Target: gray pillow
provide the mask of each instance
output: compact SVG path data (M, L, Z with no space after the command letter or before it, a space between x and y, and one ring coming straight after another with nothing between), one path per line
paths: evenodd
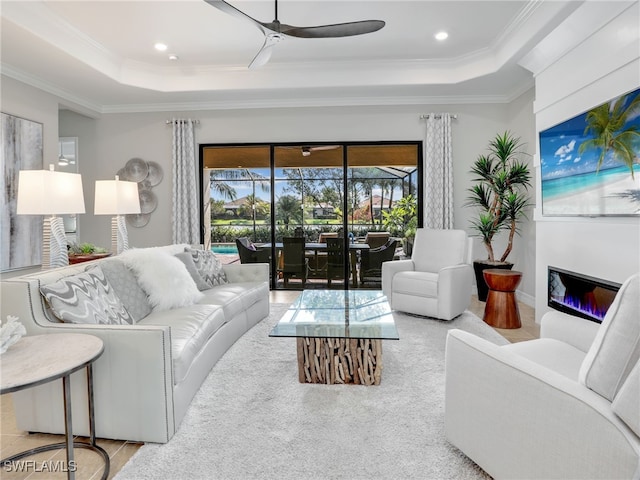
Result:
M198 271L194 262L193 258L189 252L180 252L174 256L184 263L189 273L195 282L197 287L201 291L209 289L211 287L203 278Z
M152 309L149 303L147 295L138 283L134 273L121 261L117 259L109 259L100 263L100 267L104 273L107 279L112 286L115 293L120 299L136 323L151 313ZM91 265L88 270L97 267Z
M41 286L40 291L46 299L55 315L63 321L73 323L98 324L132 324L133 320L126 308L115 294L99 265L89 271L63 278L56 282Z
M219 259L210 251L186 247L184 252L188 252L191 255L197 270L210 288L214 286L228 283L228 280Z

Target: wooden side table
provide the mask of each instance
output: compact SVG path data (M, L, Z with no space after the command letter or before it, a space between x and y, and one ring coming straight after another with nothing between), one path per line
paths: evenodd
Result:
M4 458L0 462L3 468L11 468L14 462L34 454L59 449L66 449L67 457L66 471L69 480L75 480L76 464L74 458L74 447L91 449L101 455L105 463L102 480L108 477L110 466L109 454L96 444L93 392L93 382L92 363L103 353L104 347L102 340L92 335L70 333L27 336L22 338L8 349L0 358L2 373L0 381L0 394L10 393L44 384L61 378L63 382L63 389L65 416L65 442L41 446ZM72 373L85 367L87 372L89 426L89 442L73 441L70 377Z
M487 269L482 273L489 289L484 314L483 321L493 327L507 329L515 329L521 327L521 323L519 311L515 295L515 291L521 280L522 273L518 271L499 269Z

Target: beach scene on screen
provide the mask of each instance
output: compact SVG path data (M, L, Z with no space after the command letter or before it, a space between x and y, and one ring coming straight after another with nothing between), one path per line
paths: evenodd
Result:
M640 88L581 114L551 128L540 132L540 148L543 215L583 215L588 216L611 215L640 215Z

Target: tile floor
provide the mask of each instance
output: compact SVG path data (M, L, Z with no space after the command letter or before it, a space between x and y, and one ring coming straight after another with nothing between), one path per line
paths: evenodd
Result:
M14 453L32 448L36 446L63 441L63 436L36 434L30 435L16 428L11 395L1 395L0 400L0 458L4 458ZM99 439L98 444L107 451L111 459L110 473L108 478L112 478L142 445L137 443ZM522 328L513 330L495 329L511 342L523 341L539 337L539 327L535 322L534 309L520 302L519 306L522 323ZM76 460L78 467L76 474L78 480L90 479L96 480L101 477L103 469L103 462L99 455L89 450L81 449L76 449ZM32 467L29 472L10 472L3 467L0 471L0 478L8 480L28 479L35 480L41 479L54 480L67 478L65 472L34 472ZM65 457L64 451L60 450L43 453L24 460L35 460L39 470L43 470L43 461L51 468L63 464ZM278 303L290 303L299 295L300 291L272 291L271 296L271 302ZM470 309L482 319L485 304L473 297Z

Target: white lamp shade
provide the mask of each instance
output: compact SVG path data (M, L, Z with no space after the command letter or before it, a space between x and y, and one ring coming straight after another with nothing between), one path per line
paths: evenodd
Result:
M104 214L117 215L141 213L138 190L138 186L136 182L113 180L101 180L95 182L95 203L94 214L99 215Z
M74 173L59 172L50 170L20 170L18 181L17 214L30 215L45 215L85 213L85 208L81 175Z

